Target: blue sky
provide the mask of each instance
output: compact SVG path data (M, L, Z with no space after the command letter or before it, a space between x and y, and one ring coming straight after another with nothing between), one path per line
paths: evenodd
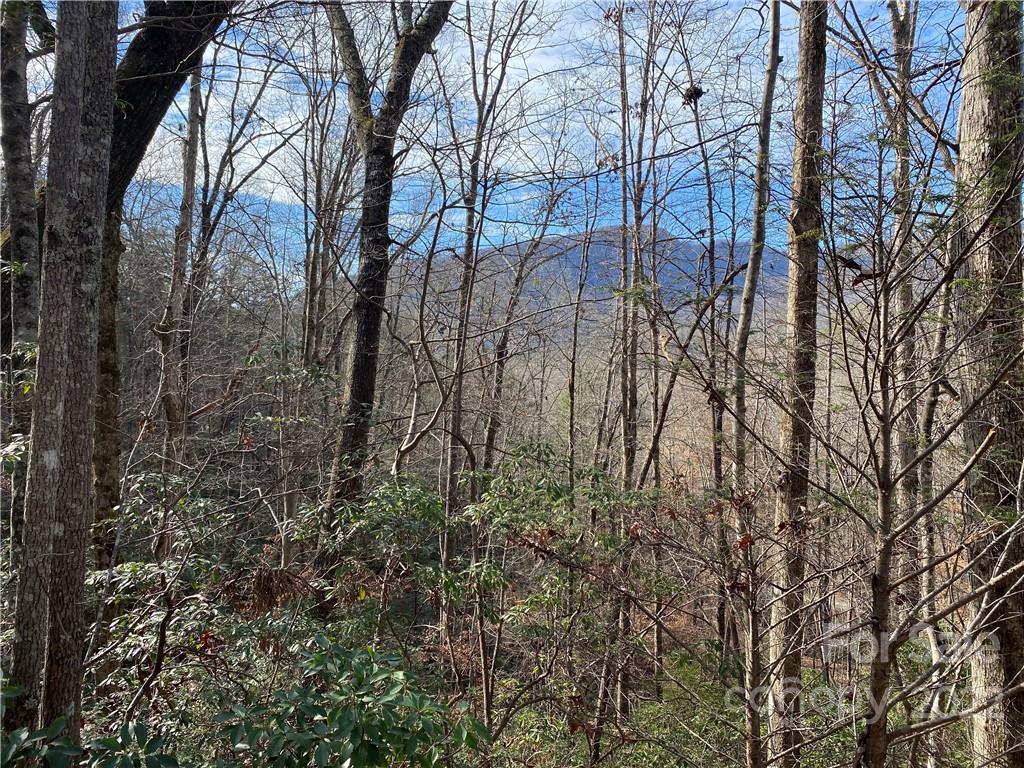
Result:
M600 186L597 223L607 225L618 222L617 175L609 164L599 169L595 157L618 143L618 95L614 79L614 27L603 19L604 6L593 3L541 2L533 28L512 60L506 92L514 96L507 112L526 115L515 119L515 134L494 152L494 195L481 242L490 247L530 235L539 204L557 176L566 197L552 231L580 232L586 220L584 198ZM721 241L735 228L737 240L749 239L755 110L760 97L765 39L756 3L702 3L684 14L683 6L666 6L686 24L682 44L667 32L657 59L673 82L660 85L662 132L657 173L665 196L658 203L659 226L681 237L705 238L708 228L700 153L696 149L692 114L680 101L679 86L689 84L684 59L706 92L699 104L715 170L716 226ZM268 68L268 55L289 60L276 68L257 109L263 123L285 132L304 117L304 89L294 67L310 72L312 56L320 69L329 56L330 38L323 30L315 36L282 11L271 25L244 22L230 32L227 45L217 55L220 61L211 101L210 148L214 158L227 134L236 77L242 72L241 104L256 91ZM441 184L433 164L438 163L449 189L458 186L451 153L430 159L429 147L450 144L452 136L436 107L438 87L432 61L424 61L417 90L422 102L410 111L405 128L410 149L404 159L393 203L396 237L423 217L427 200L436 205ZM838 48L830 48L830 96L844 105L842 154L856 166L875 161L880 128L870 110L873 97L861 73ZM292 189L302 170L298 152L287 149L255 177L241 200L265 202L259 206L283 253L295 252L301 244L302 203ZM774 123L773 199L768 230L769 244L784 248L791 139L792 68L796 60L795 13L784 7L781 70ZM464 4L457 4L452 23L437 48L461 141L472 127ZM155 140L140 175L156 182L170 203L180 176L179 142L185 93ZM957 44L959 13L954 3L927 1L921 11L919 40L929 61L951 55ZM885 60L889 48L887 11L883 2L863 2L853 8ZM269 133L236 159L240 170L280 139ZM951 98L948 84L927 91L926 103L941 115ZM443 235L454 242L460 237L462 211L447 212ZM336 85L337 123L344 124L345 84ZM469 8L478 22L489 6L475 1ZM631 72L631 100L639 99L636 73ZM230 46L243 45L247 52L236 63ZM630 45L630 67L639 67L637 46ZM121 13L126 21L132 6L126 2Z

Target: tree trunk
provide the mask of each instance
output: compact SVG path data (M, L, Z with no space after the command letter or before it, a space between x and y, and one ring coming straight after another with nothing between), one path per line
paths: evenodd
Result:
M39 221L36 210L34 174L31 153L31 108L28 102L26 73L29 3L17 1L4 4L0 24L0 145L2 151L8 220L8 225L0 236L10 252L0 279L3 309L0 313L0 351L3 355L3 372L10 393L2 424L5 436L30 433L31 399L19 386L20 371L31 368L31 358L17 352L11 354L13 345L34 342L38 313ZM23 463L19 462L14 471L9 488L0 498L0 508L5 519L12 520L11 539L20 539L25 476Z
M622 488L627 491L633 487L637 444L638 408L637 377L638 325L639 314L637 298L634 294L637 288L640 233L636 229L635 220L631 239L628 209L629 197L628 170L631 108L628 89L625 24L625 4L620 2L616 10L617 17L618 62L620 109L620 155L618 160L620 180L620 281L622 319L620 361L620 404L622 463ZM628 659L619 657L615 665L615 715L620 721L629 716L630 675ZM615 599L620 647L615 650L624 652L631 629L630 604L620 596ZM627 509L624 504L618 515L618 534L622 543L627 540L628 524ZM617 566L623 584L628 574L629 547L624 547Z
M78 12L75 21L58 26L61 35L66 26L85 50L82 83L80 145L67 148L77 154L67 160L77 164L75 198L63 215L69 214L71 253L61 253L59 245L52 249L58 259L67 259L76 271L69 293L72 320L68 333L67 359L61 361L67 381L67 395L63 405L64 430L61 454L61 483L56 510L50 584L49 625L45 666L42 721L46 723L63 716L69 720L67 735L76 742L79 736L86 621L84 615L86 555L93 516L92 471L97 362L98 298L114 103L117 23L117 2L95 2ZM51 155L65 151L62 143L51 143ZM47 247L55 235L48 223L46 234ZM59 220L50 216L46 218L58 230Z
M784 463L779 483L776 510L776 528L781 542L777 578L780 588L772 610L771 654L778 675L772 689L772 752L779 765L785 768L799 766L799 744L802 602L804 571L804 531L809 481L809 462L815 392L818 248L822 227L820 161L826 54L827 3L805 0L800 6L797 98L794 117L795 137L792 182L792 203L789 225L789 284L787 304L788 355L783 393L785 409L781 417L781 456Z
M331 4L327 8L340 60L349 82L348 96L364 165L363 201L359 229L359 265L352 311L354 330L349 349L343 425L337 441L326 502L328 509L336 499L353 500L361 493L375 401L380 335L390 264L389 216L395 167L394 149L396 136L408 107L412 81L420 62L443 27L453 3L434 1L424 10L416 24L407 26L399 32L388 80L380 106L374 111L371 89L352 28L342 4Z
M94 198L105 202L106 221L99 286L100 296L95 413L95 447L92 453L95 479L97 528L94 536L97 564L103 568L112 562L114 538L110 526L120 494L120 433L117 419L120 374L117 345L116 313L119 257L122 251L119 230L123 197L151 139L191 69L201 62L204 48L235 3L231 0L204 2L164 2L157 0L147 3L143 26L131 41L117 70L116 100L120 106L114 112L105 193ZM39 562L39 552L49 549L51 542L40 538L48 529L53 502L44 500L40 494L53 492L57 466L43 468L36 460L39 503L33 512L26 508L25 546L38 553L26 564L25 590L39 597L18 601L35 615L16 619L21 642L29 645L20 653L15 649L15 667L22 666L11 679L26 680L27 692L21 697L32 713L21 711L22 703L16 703L4 720L29 725L39 707L38 677L39 663L31 637L47 612L45 585L49 577L49 562ZM57 358L67 362L64 320L59 316L47 318L57 330L46 339ZM54 429L61 428L49 408L48 419L38 419L44 434L32 444L56 446ZM60 399L50 391L47 402L55 405ZM37 207L37 218L44 207L41 200ZM36 397L40 394L37 369ZM8 259L6 242L3 257Z
M929 386L919 417L920 445L928 445L932 442L936 416L941 390L940 384L942 358L945 354L950 312L950 288L948 281L940 290L938 317L935 322L934 341L930 353ZM922 520L919 532L919 565L922 569L920 589L925 615L935 615L937 601L931 596L936 586L935 562L936 554L936 538L934 514L929 514ZM931 499L934 492L934 456L930 453L923 458L918 466L918 487L920 498ZM938 729L925 735L926 768L938 768L943 764L943 731ZM937 665L942 661L943 652L937 630L932 624L926 630L932 664ZM941 715L943 704L943 694L939 691L933 694L928 713L933 718Z
M964 384L963 403L972 402L975 394L991 383L998 370L1024 346L1020 312L1022 291L1021 236L1021 165L1024 148L1024 79L1022 75L1022 4L1017 0L967 4L959 129L960 151L956 173L962 226L961 237L972 245L965 264L968 279L962 301L964 326L973 329L966 345L973 373ZM1002 567L1011 567L1024 559L1024 538L1020 532L1007 536L1006 527L1022 513L1020 477L1024 458L1024 367L1019 362L965 423L966 450L969 455L992 428L996 430L994 441L969 478L968 495L1001 540L986 539L977 546L995 545L991 553L984 556L975 578L979 583L989 580L1004 549L1008 555ZM1019 684L1024 662L1024 599L1019 586L1011 580L988 595L984 605L992 607L979 630L992 649L978 650L971 663L975 697L981 701ZM1024 766L1024 691L1016 691L974 717L974 748L976 765Z
M620 405L623 488L632 488L636 450L637 404L636 378L637 326L638 313L636 300L632 295L636 282L634 267L639 254L635 253L640 233L633 231L633 259L630 258L628 159L630 134L629 124L630 108L627 75L624 6L620 3L616 11L617 17L620 126L619 170L620 184L620 225L619 238L620 260L620 285L623 323L621 327L620 372Z
M894 549L897 544L890 535L898 513L911 514L916 510L918 493L916 472L908 472L897 489L892 486L895 467L908 467L917 454L917 411L914 378L913 277L914 256L910 233L913 218L910 172L909 104L912 52L916 7L893 1L889 8L896 63L895 100L891 113L891 132L896 154L893 180L896 220L890 250L879 258L883 269L894 274L895 291L883 286L878 298L881 327L898 328L903 338L882 335L880 358L895 361L895 365L881 364L876 399L879 425L876 478L875 560L871 581L870 630L874 652L870 665L868 706L870 713L858 749L859 765L882 768L886 765L889 734L888 726L889 690L896 662L889 646Z
M97 299L112 120L117 4L106 1L90 4L66 2L58 5L58 31L47 186L40 305L40 336L26 512L24 559L19 583L12 681L26 690L7 714L7 727L33 727L40 718L45 724L60 716L69 717L68 736L78 740L85 624L83 611L86 543L92 513L91 470L96 363ZM43 669L45 681L40 702L39 675Z
M120 228L124 195L157 128L191 71L201 64L205 48L235 4L234 0L211 0L196 2L155 0L147 3L143 27L132 39L117 69L116 101L106 201L107 220L103 251L99 329L95 449L93 455L96 497L96 530L94 534L97 566L108 566L114 553L112 526L120 499L121 428L119 422L120 369L117 330L118 273L122 248Z
M100 286L97 368L97 394L95 406L95 430L93 461L94 473L95 508L93 534L96 568L106 570L114 563L116 536L114 528L117 519L116 508L120 501L120 464L121 434L119 428L120 367L116 320L119 291L118 270L124 247L120 234L121 211L108 211L105 225Z
M520 260L514 277L502 323L501 332L495 345L492 380L490 391L488 411L485 424L482 463L483 470L488 471L494 468L496 461L498 434L502 427L502 403L504 396L505 373L510 356L509 348L515 313L518 307L525 282L529 273L528 263L533 251L531 247Z
M166 424L165 439L165 467L175 473L183 459L183 443L185 434L187 406L179 337L182 329L186 274L193 227L201 97L201 71L196 68L191 77L187 117L187 127L183 150L182 194L172 256L171 277L163 316L154 329L160 343L161 355L161 381L160 398L163 405Z
M344 421L337 446L332 476L333 490L328 499L352 500L361 493L364 466L366 459L375 398L381 323L390 267L390 239L388 223L394 171L393 140L389 138L375 138L365 157L364 191L360 223L359 270L355 285L356 294L353 303L353 335L349 346Z
M235 0L149 0L139 31L132 39L117 69L117 100L121 107L115 111L107 202L108 213L120 208L125 193L159 124L192 68L200 62L206 45L235 4ZM34 28L46 25L32 2L25 2L27 18ZM34 337L37 314L26 309L22 320L27 336ZM6 261L14 257L13 238L2 239L2 258ZM20 102L5 91L3 108L17 108ZM42 227L44 200L36 201L38 227ZM36 295L37 288L27 283L19 288L27 295ZM3 328L5 352L10 341L6 321ZM4 52L17 53L18 47L4 44ZM15 79L5 76L4 85L16 86ZM47 29L36 31L45 38L50 35ZM37 271L30 270L26 276L38 278ZM9 116L4 113L5 133ZM16 3L5 3L5 9ZM16 66L16 55L10 62Z
M767 206L770 189L770 162L771 128L775 88L778 73L780 38L780 0L770 0L769 41L759 123L758 148L755 174L752 237L736 329L733 374L734 400L734 440L733 494L742 493L746 481L748 428L746 422L746 358L765 243ZM752 555L749 545L743 555L749 588L745 601L747 642L745 650L746 726L746 768L763 768L765 761L758 691L762 674L760 616ZM742 534L750 534L754 505L743 505L738 508L739 514L738 527Z
M761 731L762 721L761 715L763 662L761 628L761 611L758 601L760 583L751 530L755 511L754 496L747 491L740 495L735 495L733 504L738 518L739 528L747 544L740 548L742 564L745 570L748 587L746 594L742 596L746 617L746 642L744 650L745 750L746 768L762 768L766 765L764 743ZM777 23L778 17L776 12L773 19Z
M914 308L913 282L915 257L911 230L915 217L913 209L910 170L911 153L909 123L913 48L916 25L917 6L915 0L890 3L890 15L896 67L895 78L895 103L893 107L891 128L896 158L893 180L895 214L896 218L891 247L897 281L894 326L900 323L910 323ZM897 386L906 402L897 421L898 458L900 468L908 466L917 453L919 443L915 372L916 347L914 325L905 328L897 352L898 367ZM899 508L905 515L912 512L918 500L918 473L909 471L901 481L898 494Z
M26 71L27 61L26 33L28 24L29 3L17 0L3 4L0 32L0 112L2 119L1 142L9 220L10 263L17 265L17 272L9 282L5 275L3 290L5 298L2 327L4 337L2 349L6 355L13 343L34 341L38 310L38 290L39 250L34 178L31 153L31 108L28 102Z

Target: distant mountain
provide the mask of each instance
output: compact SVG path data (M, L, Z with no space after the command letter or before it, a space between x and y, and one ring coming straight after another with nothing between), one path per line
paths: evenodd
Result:
M481 254L480 262L500 281L502 270L514 271L514 266L529 249L533 248L534 279L542 282L555 279L559 284L575 286L583 258L587 252L587 285L591 292L609 293L619 286L621 262L620 231L617 226L600 227L589 234L589 243L585 233L548 235L538 244L526 241L490 249ZM658 283L662 290L674 293L690 293L699 278L706 287L708 276L708 241L678 237L664 230L658 230L655 238L645 232L641 246L645 270L650 270L652 262L656 265ZM731 255L733 265L739 266L748 260L750 248L749 241L728 242L718 240L715 249L716 276L719 281L727 274ZM786 274L785 253L767 246L763 260L763 272L768 277ZM633 237L626 247L632 260ZM738 275L735 284L742 285L744 275Z

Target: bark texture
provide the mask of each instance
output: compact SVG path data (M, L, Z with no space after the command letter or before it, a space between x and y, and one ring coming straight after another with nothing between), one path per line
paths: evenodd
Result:
M800 5L798 79L794 121L795 135L788 240L789 270L787 308L787 357L783 387L784 409L781 419L781 457L784 464L778 487L775 524L780 543L776 581L781 586L772 610L771 657L778 675L772 689L772 759L782 768L799 765L801 699L800 695L802 602L804 571L804 535L809 482L809 464L815 391L818 253L821 230L821 164L822 114L825 78L828 3L805 1Z
M1024 150L1024 83L1022 43L1022 4L1017 0L998 0L994 2L970 2L966 7L965 50L962 66L957 177L962 227L960 238L969 248L961 310L970 333L967 348L972 365L962 400L967 403L1001 374L1001 369L1024 345L1022 328L1021 179ZM1016 364L964 425L968 454L994 429L994 442L969 479L969 496L994 533L976 546L982 561L975 578L981 583L1024 560L1024 535L1020 531L1022 466L1024 462L1024 365ZM976 699L985 700L1024 682L1024 595L1020 582L1010 579L986 596L977 609L984 646L973 659L972 672ZM1024 766L1024 691L1016 691L975 717L973 741L976 765Z
M91 288L100 291L99 326L85 324L76 330L76 343L92 343L87 357L98 369L96 377L86 375L95 391L95 444L87 452L76 442L68 447L94 463L97 525L94 537L98 565L103 568L112 562L114 537L109 527L119 500L120 434L117 420L119 381L116 320L117 274L120 255L120 213L124 194L160 122L191 70L201 61L204 48L235 3L231 2L155 2L147 2L143 28L133 37L117 70L116 100L120 108L113 110L115 94L90 90L89 99L105 98L112 111L106 158L114 160L102 168L102 186L82 199L93 205L99 203L106 218L101 271ZM40 683L49 607L47 586L51 577L52 529L57 499L69 498L56 481L75 482L61 473L58 459L63 449L64 424L57 416L64 408L67 394L56 389L54 377L70 364L69 318L63 307L47 309L41 296L42 313L48 328L37 371L30 466L35 499L27 510L23 546L27 553L18 596L19 612L11 680L22 684L27 691L5 715L5 727L30 726L39 720L41 692ZM63 680L59 665L74 655L80 668L82 651L73 647L80 639L65 631L68 644L53 646L47 712L64 712L80 690L80 680ZM67 46L64 56L76 59L64 67L81 79L86 57L85 45ZM71 240L57 228L45 234L44 250L51 245L68 248ZM79 555L57 543L63 562L53 576L59 579ZM68 282L66 256L55 257L53 281ZM57 183L66 188L68 169L62 182L61 172L48 173L47 201ZM58 616L68 612L74 622L75 604L52 606ZM58 223L67 220L65 200L56 214ZM76 164L91 165L96 159L83 154ZM75 442L85 434L92 440L94 430L74 434ZM68 136L51 140L69 148ZM80 92L72 109L82 110ZM83 13L88 4L82 4L70 13ZM96 302L96 297L82 295L81 300ZM77 535L83 541L87 533L80 528ZM92 499L87 489L80 498ZM44 212L40 200L36 216ZM81 388L73 396L85 397ZM68 125L62 118L55 125Z
M79 736L86 623L84 609L87 542L93 517L92 468L97 365L98 298L114 100L118 2L102 1L75 10L86 18L57 26L59 35L83 36L73 44L84 47L79 145L66 149L77 150L73 197L65 198L69 208L48 213L46 234L47 258L66 259L73 278L52 296L53 301L70 302L71 322L68 331L67 358L60 360L67 393L63 408L64 428L60 455L61 475L57 498L50 583L49 624L45 665L42 719L45 724L59 717L68 717L67 735L76 742ZM62 252L63 243L50 243L60 237L68 237L69 252ZM66 236L61 234L60 214L68 216ZM51 155L65 151L61 144L52 144ZM68 13L73 3L61 4L59 13ZM44 290L51 289L44 274Z
M34 342L36 319L38 312L38 288L39 250L34 178L31 151L31 108L28 102L26 71L29 3L18 0L3 5L0 27L0 116L3 129L0 133L9 221L2 238L10 250L9 259L17 273L3 279L2 351L9 352L12 342Z
M38 308L39 230L41 223L36 213L35 182L31 149L31 108L28 102L26 71L27 61L27 32L31 13L30 4L19 0L3 4L0 25L0 145L2 152L7 224L0 236L4 249L4 268L0 274L0 353L2 357L2 371L10 391L2 421L5 435L29 434L31 398L20 386L22 376L32 368L32 358L21 353L21 345L34 342ZM10 490L0 496L0 504L4 517L14 522L10 536L16 540L20 540L25 478L23 466L20 462L11 479Z
M65 2L58 5L58 31L47 186L40 301L40 339L33 410L33 426L25 516L22 568L18 588L12 681L25 691L5 716L6 728L29 727L62 716L69 717L68 736L78 736L85 626L83 609L86 539L92 511L91 476L98 284L112 118L117 6L115 2L79 3ZM40 671L45 679L40 697Z
M121 439L118 414L120 386L120 371L117 336L118 270L124 246L120 236L121 210L109 212L105 223L100 288L98 341L97 346L97 395L95 405L95 418L96 426L93 455L95 506L92 534L96 567L103 570L108 569L115 559L116 532L114 528L116 520L116 508L120 501L120 461Z
M119 207L152 138L165 114L192 71L202 62L204 50L236 3L231 0L214 0L201 2L151 0L147 3L143 27L132 40L117 68L117 102L123 106L116 110L111 150L112 162L110 168L107 197L109 210Z

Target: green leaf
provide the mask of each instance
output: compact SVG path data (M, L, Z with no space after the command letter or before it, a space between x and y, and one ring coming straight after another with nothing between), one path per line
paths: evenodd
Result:
M480 741L486 743L490 743L491 739L491 735L490 732L483 722L475 719L470 719L470 725Z
M287 738L283 735L278 735L271 740L268 751L268 755L273 758L278 756L282 753Z
M49 740L54 738L63 731L66 724L66 717L58 717L47 727L41 732L43 738Z
M408 736L405 742L404 748L406 757L410 758L415 755L419 744L417 734L413 733Z
M314 762L318 768L326 768L330 757L330 750L325 743L321 742L317 747L314 753Z

